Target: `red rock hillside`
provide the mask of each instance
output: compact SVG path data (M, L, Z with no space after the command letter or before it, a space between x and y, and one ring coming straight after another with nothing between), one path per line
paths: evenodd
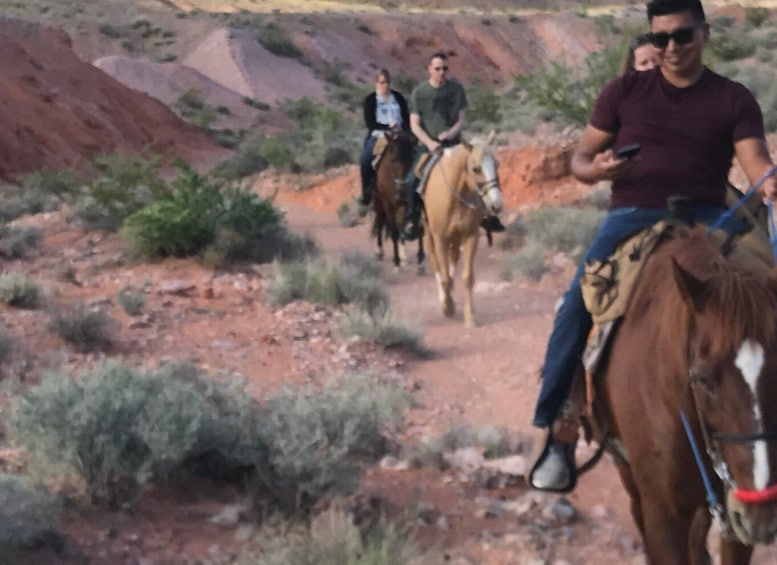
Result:
M54 168L79 167L96 154L149 149L170 157L177 156L192 160L220 151L202 130L185 123L159 101L123 85L93 66L79 59L71 48L70 38L62 31L18 20L0 18L0 93L0 177L7 179L46 167Z

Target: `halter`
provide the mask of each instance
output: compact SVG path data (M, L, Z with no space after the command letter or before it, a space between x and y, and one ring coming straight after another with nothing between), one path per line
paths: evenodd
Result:
M458 192L452 189L445 173L444 167L438 162L440 165L440 171L446 187L450 194L471 210L477 210L477 200L473 201L466 199ZM475 182L475 188L480 201L483 202L485 197L490 189L495 188L499 189L499 185L498 176L494 178L481 183Z

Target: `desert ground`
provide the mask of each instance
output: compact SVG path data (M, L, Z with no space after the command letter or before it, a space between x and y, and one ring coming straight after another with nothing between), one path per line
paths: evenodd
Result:
M7 94L0 108L0 176L10 182L38 169L85 168L89 159L104 152L155 150L168 162L180 155L203 172L231 154L203 129L183 121L178 101L185 92L197 90L208 105L228 109L215 116L212 129L283 131L290 123L278 106L291 92L327 104L330 89L320 70L338 60L347 79L368 86L377 66L399 69L410 79L422 79L424 56L439 49L449 50L457 76L506 93L516 75L528 74L555 60L578 65L601 43L591 14L615 14L630 25L644 25L640 3L483 1L474 10L469 2L431 0L419 2L233 1L194 0L163 2L148 1L126 3L9 3L0 28L0 43L10 55L0 62L0 79ZM187 358L206 371L239 373L246 378L246 392L261 401L286 384L323 384L332 374L356 370L383 375L412 392L416 401L407 415L400 441L410 446L459 426L493 426L521 436L528 432L553 308L574 270L574 261L561 252L548 257L549 271L539 281L503 279L504 236L497 234L492 248L481 237L476 264L475 303L478 327L465 329L460 314L446 320L439 309L433 275L418 275L411 264L396 271L385 261L383 270L394 314L419 330L429 354L425 357L342 339L331 328L339 309L301 302L274 308L263 297L273 271L266 265L233 271L209 269L191 258L137 264L126 260L122 240L115 233L87 231L72 222L66 207L16 219L14 225L40 227L44 234L42 246L24 258L0 258L0 269L33 276L53 303L98 305L115 318L118 347L109 357L139 368ZM566 497L527 491L518 470L493 484L479 481L466 461L445 468L409 468L386 461L366 471L354 500L372 500L391 518L413 516L413 537L429 554L428 563L503 565L646 563L614 465L606 458ZM192 480L182 485L158 485L116 511L76 503L63 512L64 548L40 547L17 558L18 563L127 564L250 563L243 553L262 526L249 511L242 488ZM374 253L368 216L351 228L339 225L337 207L357 196L359 176L354 164L319 173L293 174L267 169L246 181L258 195L273 197L291 231L311 234L328 258L335 259L351 252ZM577 204L595 189L572 180L567 161L580 129L540 129L535 134L504 130L498 151L506 223L539 207ZM47 313L0 305L0 319L25 349L4 376L11 391L33 386L48 369L74 373L104 363L105 355L74 352L49 327ZM281 23L307 60L276 56L257 42L248 29L230 27L231 18L255 12ZM147 288L143 317L128 316L114 298L122 288ZM3 443L0 468L7 473L25 469L25 454ZM142 37L140 21L154 21L168 41ZM757 548L753 564L776 563L777 547ZM719 3L719 13L742 18L742 7ZM461 305L461 284L457 284L455 299Z

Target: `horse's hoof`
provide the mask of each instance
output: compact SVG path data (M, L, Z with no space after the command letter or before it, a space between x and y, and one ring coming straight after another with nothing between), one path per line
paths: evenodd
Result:
M426 274L426 269L425 265L418 265L416 271L417 276L425 276Z
M450 318L454 316L455 312L455 306L452 301L447 303L443 305L443 313L445 317Z
M383 260L384 258L384 253L382 250L379 250L375 251L374 257L378 260Z
M464 322L466 328L473 329L478 327L478 325L477 321L473 319L469 319Z

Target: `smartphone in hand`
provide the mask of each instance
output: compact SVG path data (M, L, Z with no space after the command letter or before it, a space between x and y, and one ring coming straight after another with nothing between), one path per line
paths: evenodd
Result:
M639 143L634 143L632 144L626 145L614 150L614 154L616 158L623 159L630 159L634 157L639 153L641 148Z

